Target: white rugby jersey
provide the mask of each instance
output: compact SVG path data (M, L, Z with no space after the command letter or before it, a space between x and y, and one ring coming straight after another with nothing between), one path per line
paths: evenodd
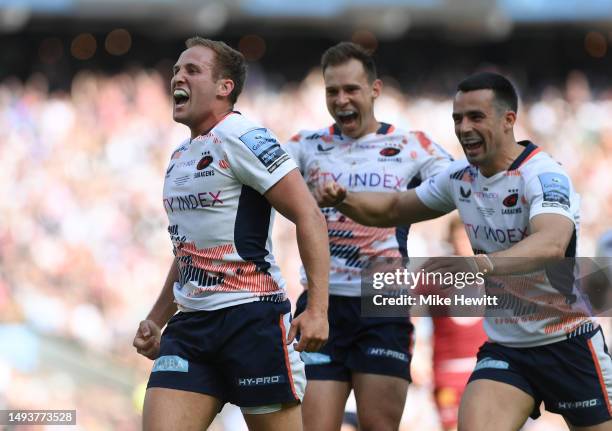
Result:
M333 180L352 191L399 192L418 185L421 181L440 172L450 163L451 157L445 151L422 132L410 132L399 130L389 124L381 123L380 128L375 132L356 139L342 135L340 130L335 124L328 128L311 131L301 131L284 146L297 163L311 191L318 185ZM359 296L361 291L361 269L368 259L375 256L398 257L407 255L407 237L409 226L394 228L381 228L361 226L332 207L323 210L327 222L331 256L329 284L329 294L341 296ZM302 284L306 283L302 267Z
M175 300L182 310L212 310L262 299L280 301L285 299L285 284L272 254L271 232L274 210L262 195L296 166L269 130L247 119L238 112L231 112L206 134L185 141L173 152L166 174L163 195L163 203L169 219L169 231L179 268L179 280L174 286Z
M469 164L465 159L453 162L444 172L415 189L419 198L430 209L447 212L457 208L475 253L491 253L509 248L529 235L529 220L537 215L547 213L564 215L575 224L574 234L566 252L566 256L575 258L577 234L579 225L579 197L563 168L549 156L529 141L521 141L525 149L509 168L488 178L481 175L476 167ZM487 309L484 327L491 341L514 347L523 347L547 344L561 340L575 332L583 330L588 319L588 308L573 286L573 267L557 273L546 274L542 271L518 276L492 276L487 279L487 290L500 296L499 307ZM563 320L558 308L566 306L566 300L572 303L571 309L577 314L563 311ZM560 286L559 278L568 275L570 283L565 280L563 293L552 285Z

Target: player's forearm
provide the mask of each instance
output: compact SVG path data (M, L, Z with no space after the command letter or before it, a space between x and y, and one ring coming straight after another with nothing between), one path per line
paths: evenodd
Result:
M328 305L328 296L329 262L330 262L328 236L325 220L318 208L314 207L312 211L309 211L296 220L296 232L299 251L302 262L306 273L308 286L308 308L321 313L327 313Z
M400 224L399 220L397 220L397 212L396 208L399 195L398 193L366 192L347 192L346 198L340 204L336 206L338 210L360 224L367 226L390 227Z
M549 234L541 233L534 233L508 249L488 255L494 265L493 274L499 275L534 271L540 269L547 263L563 258L568 244L561 238L557 238Z
M178 267L176 259L174 259L160 294L148 315L146 320L152 320L161 328L165 325L172 316L176 313L177 309L176 303L174 301L173 287L175 282L178 281Z

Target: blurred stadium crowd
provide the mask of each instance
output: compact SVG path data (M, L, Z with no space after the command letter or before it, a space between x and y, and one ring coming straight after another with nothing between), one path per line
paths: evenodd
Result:
M139 430L141 400L151 363L135 353L131 345L134 332L159 291L172 258L161 197L163 176L172 148L187 136L187 129L172 122L168 84L157 71L141 69L109 76L81 70L74 78L70 90L50 92L45 76L34 74L25 82L10 78L0 83L0 259L0 407L77 409L78 430ZM540 94L530 94L519 110L517 139L530 139L547 150L566 167L582 197L579 256L593 256L596 238L609 226L612 215L612 88L592 88L586 75L573 70L563 86L544 88ZM314 69L303 81L276 88L266 83L265 76L254 69L236 108L271 128L283 142L301 128L318 128L332 123L325 106L321 75ZM389 84L376 104L377 118L403 127L425 131L457 157L460 150L453 132L451 94L406 94ZM414 361L415 384L411 386L404 429L437 430L433 402L420 389L430 384L426 358ZM299 294L297 271L299 263L291 224L278 218L275 228L275 250L288 282L292 300ZM411 229L410 251L413 256L444 254L443 240L447 219ZM419 332L419 356L427 358L429 333L426 325ZM432 241L430 225L436 227L438 241ZM430 403L430 409L418 408L419 403Z

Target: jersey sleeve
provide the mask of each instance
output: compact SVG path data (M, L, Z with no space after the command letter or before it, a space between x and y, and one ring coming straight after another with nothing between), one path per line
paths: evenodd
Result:
M426 134L423 132L417 131L412 133L418 143L417 152L418 156L417 160L419 163L419 173L420 177L423 181L445 170L453 160L451 155L443 149L440 145L436 143Z
M415 189L418 197L424 205L436 211L447 213L455 209L456 207L451 193L450 176L450 170L447 166L447 168L425 181Z
M278 140L268 129L261 127L249 130L238 136L229 136L225 141L225 151L233 173L240 182L251 187L262 195L270 188L297 166L281 146Z
M304 172L304 167L303 148L301 140L303 134L299 133L290 138L290 140L283 144L282 148L286 151L296 164L302 173Z
M573 191L573 186L568 176L565 173L552 171L540 173L534 176L527 181L525 191L525 197L530 206L530 219L540 214L559 214L564 216L576 223L573 208L577 208L579 196Z

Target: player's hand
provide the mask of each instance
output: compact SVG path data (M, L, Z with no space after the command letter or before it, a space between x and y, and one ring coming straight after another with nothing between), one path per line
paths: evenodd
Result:
M427 273L450 273L454 274L459 273L474 273L478 272L478 268L472 256L467 257L449 256L451 257L436 257L428 259L423 265L422 269Z
M151 320L144 320L140 322L135 338L134 337L133 344L138 353L150 359L155 360L158 356L160 347L161 331L158 325Z
M347 190L342 186L336 182L331 181L319 186L312 192L319 207L334 207L338 205L343 202L347 194Z
M300 340L294 347L296 351L300 352L305 351L317 351L326 343L329 333L329 329L327 312L320 312L316 310L312 310L307 307L301 314L293 319L290 328L287 339L287 344L291 344L294 340L298 332L300 333Z
M461 257L457 256L445 257L437 257L428 259L423 266L424 272L454 273L452 274L463 273L470 273L474 274L479 273L483 275L487 275L491 274L494 268L491 259L484 255L477 255L475 256L469 256Z

